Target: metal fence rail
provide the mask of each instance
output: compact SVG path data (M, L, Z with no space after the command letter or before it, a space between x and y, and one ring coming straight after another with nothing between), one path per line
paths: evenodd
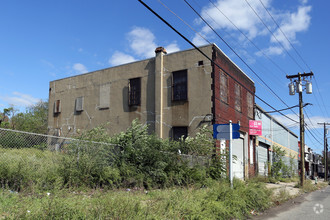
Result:
M101 145L113 145L109 143L96 142L65 137L61 137L49 135L39 134L27 132L8 129L0 128L0 148L14 148L18 149L23 148L34 148L46 150L53 150L58 151L62 149L66 146L70 146L70 145L79 143L80 147L87 145L90 147L92 145L98 146Z

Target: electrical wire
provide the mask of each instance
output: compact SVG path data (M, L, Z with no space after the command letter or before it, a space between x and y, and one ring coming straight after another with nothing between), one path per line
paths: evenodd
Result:
M289 106L277 95L263 79L247 64L241 57L219 34L202 16L191 6L191 4L186 1L188 0L184 0L185 3L201 18L205 24L209 25L208 26L227 46L233 52L254 74L269 90L274 95L285 105L289 108ZM298 116L297 113L292 110L292 112Z
M269 11L265 6L263 2L261 1L263 0L259 0L259 1L268 14L276 25L280 31L289 43L290 45L294 50L299 57L305 65L307 68L308 69L311 71L311 69L307 63L302 57L299 52L298 52L294 46L282 30L279 25Z
M181 33L177 30L163 18L156 12L151 8L144 2L142 0L138 0L139 2L151 12L163 22L174 31L188 43L192 46L206 58L213 64L223 71L236 82L252 94L254 94L255 93L249 90L249 89L236 79L232 76L218 64L215 62L202 51L193 43L188 39ZM278 110L272 106L255 94L255 97L259 99L262 102L274 110ZM280 112L279 112L281 115L294 122L298 123L297 121L287 116Z
M208 1L225 17L240 33L260 52L275 66L283 73L286 74L286 72L276 63L262 50L246 35L243 31L239 29L235 23L231 21L227 15L222 12L216 4L211 0ZM219 25L214 19L209 16L213 21Z
M283 45L277 38L275 35L270 29L259 15L247 0L245 0L245 1L250 8L251 8L254 13L259 19L270 33L271 33L274 38L279 44L286 52L288 55L296 64L301 70L304 70L301 66L293 57Z
M307 131L311 134L309 135L313 135L312 136L319 144L323 145L313 134L308 127L308 125L303 126L305 127L306 131Z
M288 38L274 18L266 7L262 1L263 0L259 0L259 1L265 10L271 18L277 27L289 43L290 45L294 50L301 60L310 71L311 71L311 68L303 58L301 55L294 46ZM321 93L319 92L323 105L323 106L326 110L324 103ZM316 84L317 90L319 90L317 82L315 77L314 75L314 79ZM327 116L329 116L328 112L326 112L327 114ZM317 98L316 101L318 102Z

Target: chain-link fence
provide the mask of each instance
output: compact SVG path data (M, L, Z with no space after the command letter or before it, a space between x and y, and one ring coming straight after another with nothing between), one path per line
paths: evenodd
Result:
M139 141L123 140L119 142L117 139L113 139L118 144L97 142L79 139L60 137L13 130L0 128L0 187L8 187L18 191L22 188L31 187L37 187L41 189L50 189L55 187L78 186L98 187L109 186L127 186L136 185L140 186L146 183L157 185L171 184L173 185L185 182L193 181L189 175L189 169L196 171L195 165L209 167L210 165L210 158L206 156L190 155L182 154L169 147L162 149L160 144L170 144L159 140L150 138L149 142L145 140ZM172 145L180 149L180 145ZM187 172L183 177L181 172ZM200 172L205 172L202 168Z
M90 186L100 185L112 178L106 173L112 167L118 154L115 150L119 148L114 145L109 143L103 143L77 139L38 134L33 133L0 128L0 187L8 187L19 191L23 187L37 186L40 188L53 188L55 184L60 182L60 185L80 185L82 184Z
M114 150L117 149L114 144L90 141L71 138L54 136L27 132L0 128L0 159L3 163L4 160L8 161L8 156L15 150L16 153L15 158L19 158L21 160L30 160L32 156L36 160L40 158L38 157L46 152L49 154L54 154L54 157L59 153L70 155L75 155L79 164L79 159L82 154L87 154L92 157L95 157L105 153L107 150L107 156L108 160L114 160Z
M16 149L29 148L34 148L43 150L58 151L65 150L69 150L70 147L75 148L73 147L79 145L80 148L84 148L84 146L92 147L94 148L101 145L112 145L107 143L96 142L76 139L72 138L47 135L27 132L8 129L0 128L0 148Z

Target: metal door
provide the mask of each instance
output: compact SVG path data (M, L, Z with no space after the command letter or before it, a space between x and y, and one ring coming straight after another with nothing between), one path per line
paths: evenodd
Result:
M260 142L259 141L258 152L258 171L259 175L267 176L268 174L268 149L269 145L264 144Z
M237 139L233 139L232 146L232 150L233 150L232 154L236 156L238 158L235 160L233 160L233 176L240 179L244 179L244 140L241 138Z

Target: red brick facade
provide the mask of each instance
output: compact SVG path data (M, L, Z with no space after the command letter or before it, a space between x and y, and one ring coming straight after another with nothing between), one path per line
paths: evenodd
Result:
M212 110L214 117L213 124L225 124L230 120L234 123L240 123L240 131L248 136L248 143L250 143L250 136L248 135L249 129L249 120L254 120L254 104L255 86L253 81L247 76L225 55L214 45L212 59L217 64L213 64L213 71L212 75L213 79L213 95L212 99L213 105ZM254 176L255 170L254 163L255 165L255 155L253 151L253 158L250 158L250 147L247 146L247 150L248 160L246 164L248 167L248 176ZM229 97L225 98L221 97L220 93L221 85L221 76L225 75L227 79L226 78L227 87L225 93ZM248 104L248 96L250 96L250 101ZM249 160L254 160L252 165ZM252 150L256 150L254 146ZM221 70L218 66L222 68ZM224 89L222 88L222 93Z

